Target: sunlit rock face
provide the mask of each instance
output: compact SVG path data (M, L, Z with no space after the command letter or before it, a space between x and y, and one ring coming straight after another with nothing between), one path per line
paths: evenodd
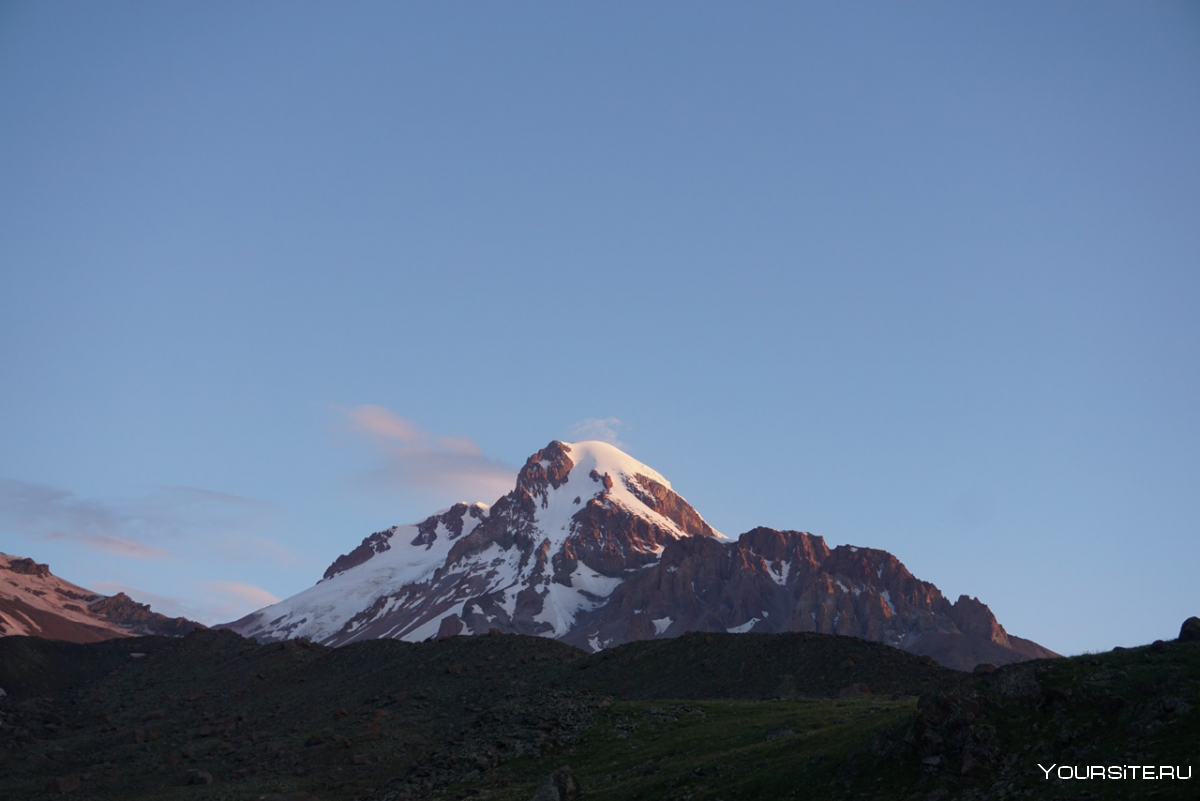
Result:
M459 503L416 524L376 532L330 565L318 585L228 625L238 632L265 641L301 637L335 645L381 636L409 640L500 631L553 637L592 651L639 639L677 636L687 631L770 632L798 631L853 635L924 653L952 666L969 670L977 660L999 664L1054 654L1005 632L985 604L964 596L952 605L933 585L915 578L895 557L883 550L850 546L828 547L822 538L805 532L755 528L732 541L712 528L660 473L603 442L553 443L531 455L519 472L514 489L491 505Z
M149 605L138 603L122 592L109 597L81 587L54 575L48 566L30 559L0 553L0 636L22 635L77 642L92 642L121 637L147 635L182 636L200 625L184 618L170 618L152 611Z

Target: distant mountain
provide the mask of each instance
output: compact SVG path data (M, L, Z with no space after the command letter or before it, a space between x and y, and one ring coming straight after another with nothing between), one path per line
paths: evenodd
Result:
M409 640L499 631L552 637L593 652L633 640L678 636L689 631L744 633L809 632L851 635L896 646L963 670L985 661L997 665L1057 654L1029 641L1008 635L985 604L964 595L951 604L934 585L916 579L895 557L883 550L849 546L830 549L820 536L758 527L732 541L710 527L662 475L614 447L600 442L554 443L532 455L518 474L516 488L493 504L458 504L414 525L398 526L368 536L357 548L335 560L315 586L226 626L261 642L302 637L333 646L376 637Z
M201 625L184 618L170 618L151 611L149 605L137 603L124 593L105 596L66 581L52 574L48 566L30 559L0 553L0 636L25 635L82 643L122 637L155 634L180 637Z

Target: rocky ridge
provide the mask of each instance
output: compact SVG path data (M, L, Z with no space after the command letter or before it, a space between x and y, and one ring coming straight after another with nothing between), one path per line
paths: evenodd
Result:
M965 671L982 662L996 665L1057 655L1038 644L1009 635L984 603L967 595L949 602L934 585L914 577L894 555L878 549L845 545L830 548L821 537L804 532L756 527L732 541L713 529L657 472L610 445L596 442L570 444L554 441L531 456L518 474L515 489L492 504L458 504L412 526L399 526L368 536L359 546L333 562L315 587L228 625L234 631L266 641L303 636L332 646L379 637L409 640L498 631L552 637L592 652L636 640L678 636L686 632L759 633L803 632L846 634L897 646Z
M110 638L158 634L168 636L182 636L201 625L184 618L171 618L152 611L149 605L138 603L124 593L105 596L54 576L48 565L27 558L0 554L0 636L29 635L78 642L93 642Z

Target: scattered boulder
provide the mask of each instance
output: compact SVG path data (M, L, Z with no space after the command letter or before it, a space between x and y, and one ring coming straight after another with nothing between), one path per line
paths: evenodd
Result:
M213 777L209 772L195 769L187 770L185 783L189 785L209 785L213 783Z
M580 796L580 784L569 766L564 766L544 778L532 797L530 801L572 801Z
M871 695L870 689L866 683L858 682L846 686L840 689L838 695L839 698L858 698Z
M80 777L74 776L53 777L45 787L46 792L53 794L66 795L73 793L80 789L81 785Z
M463 621L458 615L452 614L442 619L438 631L436 635L436 639L443 639L461 634L465 628Z
M975 752L968 746L964 746L962 751L961 766L961 775L965 777L972 777L977 778L986 775L988 771L987 763L977 758Z
M949 756L957 752L970 756L968 763L963 770L964 774L975 775L991 757L990 741L994 732L989 726L977 725L980 716L988 702L985 696L969 689L959 689L946 692L922 694L918 701L918 711L911 728L905 737L906 742L915 747L916 754L927 767L938 768L948 762Z
M1042 690L1037 674L1037 666L1030 663L1020 663L1007 666L987 675L987 685L990 690L997 693L1005 699L1014 700L1034 701L1040 697Z
M1179 641L1200 641L1200 617L1193 616L1185 620L1181 627L1180 633L1178 637Z

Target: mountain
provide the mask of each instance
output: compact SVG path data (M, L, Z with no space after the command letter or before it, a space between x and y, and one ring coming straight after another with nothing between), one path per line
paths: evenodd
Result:
M153 634L181 636L198 627L198 623L182 618L170 618L151 611L148 605L137 603L123 593L105 596L61 579L50 572L49 566L30 559L0 553L0 636L25 635L82 643L123 637Z
M964 595L951 604L934 585L915 578L893 555L881 550L843 545L830 549L821 537L802 532L755 528L732 541L709 526L660 473L603 442L553 443L532 455L518 474L515 488L492 505L459 503L418 523L377 532L332 563L316 586L226 626L263 642L299 637L334 646L379 637L409 640L497 631L552 637L593 652L631 641L678 636L689 631L745 633L811 632L850 635L899 647L962 670L983 662L998 665L1057 654L1029 641L1008 635L985 604Z

